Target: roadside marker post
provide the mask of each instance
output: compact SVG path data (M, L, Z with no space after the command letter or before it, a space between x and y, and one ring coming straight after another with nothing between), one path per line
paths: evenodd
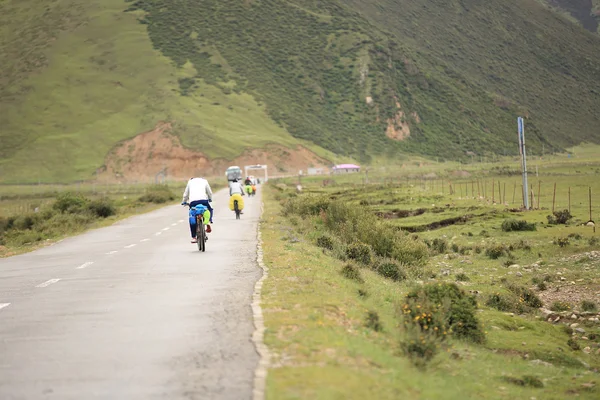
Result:
M526 152L525 145L524 122L522 117L518 117L518 131L519 147L521 158L522 173L524 196L523 194L524 201L524 205L526 210L530 210L529 197L527 194L528 185L527 176Z

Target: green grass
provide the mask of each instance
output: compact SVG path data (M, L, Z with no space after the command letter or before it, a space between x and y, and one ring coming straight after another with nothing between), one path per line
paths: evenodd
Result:
M590 227L585 227L574 221L566 225L546 225L546 217L551 211L508 212L506 205L491 204L491 199L477 199L441 191L441 186L422 185L420 175L408 168L369 172L370 185L362 185L363 175L334 176L328 186L323 186L323 177L303 178L303 195L294 194L292 178L273 181L265 191L266 208L262 228L266 261L271 273L263 289L263 308L267 330L264 338L274 355L268 377L268 398L524 398L564 398L570 395L593 399L598 396L597 375L600 359L592 343L600 332L600 326L592 322L578 321L592 339L586 341L581 334L571 335L562 324L552 324L543 320L536 308L539 304L533 294L542 300L548 309L564 290L575 290L585 299L592 300L600 282L597 260L577 255L598 249L588 241L596 236ZM347 279L339 273L348 262L340 259L338 250L339 232L324 229L332 211L328 209L316 216L300 215L281 205L291 198L297 203L310 196L316 197L310 203L337 201L364 212L364 219L376 219L376 213L396 209L406 210L427 209L424 214L379 222L395 227L411 226L469 212L483 215L461 224L417 233L415 240L445 240L449 245L441 253L432 249L425 264L399 282L389 279L366 267L358 268L360 279ZM476 296L479 309L476 314L485 331L485 340L479 345L451 338L448 345L441 343L436 356L424 366L416 366L403 353L401 344L411 333L402 329L398 310L405 300L404 295L422 283L453 283ZM576 157L555 156L539 161L540 180L557 183L558 188L572 187L572 212L580 223L587 221L587 187L591 186L596 199L600 191L596 171L600 165L595 149L573 149ZM513 182L518 178L500 173L506 169L487 170L476 164L463 167L473 173L469 180L452 178L456 165L445 163L421 168L422 175L434 172L447 183L469 182L473 179ZM538 223L537 231L502 231L502 223L509 218ZM486 305L488 298L497 293L510 301L509 310L499 311ZM503 245L508 251L497 260L485 256L485 248L494 244ZM365 319L369 312L377 312L379 327L375 330L366 326ZM570 236L571 245L563 248L553 244L554 238ZM541 205L547 207L552 198L552 185L548 184ZM515 161L500 160L496 166L514 168ZM535 284L543 281L547 288L541 292ZM590 355L583 351L586 346L593 347ZM377 229L366 232L376 236ZM566 193L560 201L566 203Z
M159 121L170 121L183 144L212 158L233 159L246 149L276 143L289 147L302 144L332 160L334 155L379 164L404 159L406 151L444 159L471 160L466 151L474 151L477 158L495 153L515 154L515 115L525 115L528 145L531 153L547 152L585 141L597 142L599 92L600 38L577 27L533 0L485 6L470 0L461 3L431 0L422 4L404 0L346 1L272 0L255 1L221 0L191 1L59 0L55 1L5 0L0 7L0 125L0 181L5 182L51 182L90 179L117 143L154 128ZM396 100L401 104L405 121L411 126L411 138L401 143L389 141L384 134L388 119L397 114ZM366 96L373 97L373 105L366 105Z
M121 0L96 1L62 0L50 7L54 12L42 18L45 7L41 1L7 2L10 12L2 12L5 30L10 26L16 28L1 39L16 38L38 28L41 20L66 14L73 20L64 26L52 27L55 38L43 32L37 33L35 52L45 60L38 67L22 70L22 47L29 45L20 38L2 48L2 81L13 80L10 85L0 84L3 129L0 138L0 180L5 183L44 182L64 182L91 178L93 173L104 164L104 157L118 142L152 129L161 120L174 121L174 132L186 146L200 150L210 157L233 158L249 147L262 147L273 142L292 147L305 142L295 139L283 128L270 119L263 106L247 93L235 92L226 95L221 89L198 80L193 94L181 96L178 79L197 75L194 67L189 63L176 67L152 47L145 25L139 24L135 13L123 13L128 4Z
M124 218L154 210L160 207L178 202L185 186L185 182L169 182L163 185L134 184L108 185L90 184L60 185L2 186L3 194L0 198L0 258L31 251L53 243L66 237L75 235L91 229L110 225ZM69 193L69 199L84 199L76 210L60 211L55 208L56 201ZM211 187L215 192L224 186L223 182L213 181ZM107 211L106 207L100 209L99 205L110 205L110 211L107 216L102 213Z

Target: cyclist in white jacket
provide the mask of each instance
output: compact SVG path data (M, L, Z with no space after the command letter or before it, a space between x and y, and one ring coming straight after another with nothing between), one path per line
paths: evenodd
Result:
M212 200L212 191L207 179L196 177L190 179L183 194L183 198L182 205L187 204L191 208L199 204L206 206L210 212L210 223L213 224L213 209L210 203ZM209 224L207 230L210 234L211 228ZM190 229L194 232L193 228L190 224Z

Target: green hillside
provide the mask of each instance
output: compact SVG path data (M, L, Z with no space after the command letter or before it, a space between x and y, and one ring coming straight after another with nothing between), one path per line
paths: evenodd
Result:
M170 121L185 147L203 151L207 156L233 159L246 149L276 142L290 147L302 142L323 155L323 149L364 162L409 152L444 158L465 158L470 150L477 154L516 153L515 136L516 115L526 116L528 141L531 151L555 150L584 141L600 142L600 38L534 0L483 3L472 0L372 0L2 0L0 8L0 181L54 181L90 178L116 143L151 129L160 121Z

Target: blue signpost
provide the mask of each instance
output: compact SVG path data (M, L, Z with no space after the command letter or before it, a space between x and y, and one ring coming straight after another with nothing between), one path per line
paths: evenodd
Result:
M522 117L518 117L518 128L519 148L521 156L522 169L523 189L523 204L527 211L530 207L529 203L528 188L527 172L526 155L525 143L524 128L524 122Z

